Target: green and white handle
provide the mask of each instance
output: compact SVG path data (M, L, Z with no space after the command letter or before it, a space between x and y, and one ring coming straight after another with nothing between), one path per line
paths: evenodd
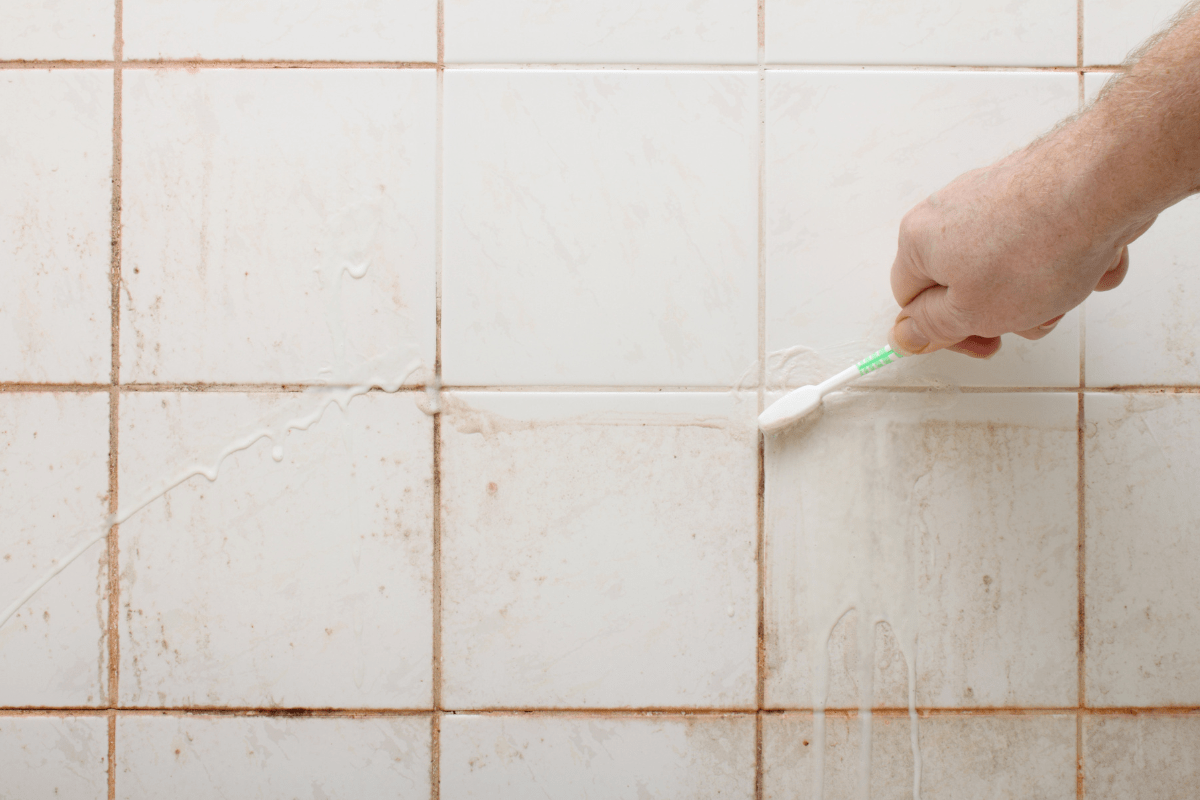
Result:
M758 419L759 427L765 432L774 432L782 429L818 408L825 395L843 388L855 380L898 360L902 356L889 346L879 350L818 385L809 385L792 391L766 409Z

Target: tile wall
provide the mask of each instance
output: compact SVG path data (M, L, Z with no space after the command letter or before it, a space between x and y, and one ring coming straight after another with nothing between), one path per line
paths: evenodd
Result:
M867 591L900 584L915 641L922 798L1187 798L1200 777L1200 591L1196 590L1200 404L1197 203L1172 208L1134 248L1127 284L1074 312L1043 342L1011 341L985 364L945 354L901 363L800 431L763 442L753 419L776 391L826 374L881 344L894 311L887 280L900 215L950 178L1018 147L1093 96L1130 49L1174 14L1177 0L572 0L298 0L9 0L0 18L0 476L0 606L9 604L114 512L122 521L0 626L0 797L627 798L814 798L814 634L829 546L861 554ZM823 768L826 798L861 796L860 692L875 675L870 797L913 796L905 638L886 624L856 643L854 613L832 628ZM860 514L862 496L885 497L887 513ZM899 542L908 567L894 574L888 552Z

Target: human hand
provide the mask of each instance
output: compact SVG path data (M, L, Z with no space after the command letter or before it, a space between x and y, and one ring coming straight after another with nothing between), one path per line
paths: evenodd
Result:
M1061 318L1094 291L1105 291L1119 286L1129 267L1128 245L1153 225L1156 215L1116 213L1121 203L1107 203L1105 181L1093 180L1072 141L1068 130L982 169L964 174L908 212L901 223L897 255L891 271L891 287L901 310L888 341L900 352L915 354L947 349L979 358L991 357L1001 346L1000 336L1010 332L1034 341L1049 334Z

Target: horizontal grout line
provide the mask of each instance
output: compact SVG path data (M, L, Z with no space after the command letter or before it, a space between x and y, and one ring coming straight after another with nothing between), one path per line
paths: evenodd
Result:
M1013 394L1020 393L1089 394L1120 394L1200 393L1200 385L1169 385L1149 384L1100 387L1057 386L1022 386L874 385L846 387L849 392L908 394L920 393ZM710 385L675 386L609 385L463 385L447 384L439 388L444 392L550 393L755 393L758 388L757 383L734 386ZM210 393L233 392L292 394L318 388L340 389L353 388L354 384L298 383L194 383L138 383L120 384L115 388L122 393L157 392ZM0 382L0 393L108 393L114 386L106 383L76 383ZM428 387L424 383L400 386L399 393L424 392ZM797 385L763 387L768 392L787 392L801 387ZM382 392L382 388L374 387L370 392Z
M679 707L582 708L510 707L463 709L401 708L384 709L368 708L302 708L179 706L147 707L26 707L0 708L0 717L33 716L105 716L111 714L130 716L165 715L237 716L256 717L382 717L444 715L511 716L540 716L551 717L574 716L609 717L657 716L740 716L753 717L760 712L768 715L813 714L813 708L768 707L759 709L750 706L722 708ZM1033 716L1082 714L1089 716L1159 716L1200 715L1200 706L1094 707L982 707L978 708L918 707L915 712L922 717L961 716ZM908 707L875 707L871 713L883 716L908 716ZM857 717L859 708L825 708L826 715Z
M437 62L314 60L174 59L137 59L120 61L120 69L372 69L437 70ZM1107 73L1125 71L1122 65L1070 66L894 64L794 64L782 62L762 65L766 71L914 71L984 72L1021 73L1054 72L1071 73L1086 72ZM446 71L540 71L721 71L758 72L757 64L717 64L689 63L667 64L622 63L477 63L460 62L443 66ZM111 60L62 60L0 60L0 69L118 69L118 62Z

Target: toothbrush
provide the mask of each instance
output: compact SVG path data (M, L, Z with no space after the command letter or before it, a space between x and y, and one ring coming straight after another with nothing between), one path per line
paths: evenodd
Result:
M759 428L767 433L777 432L817 409L826 395L842 388L856 380L893 362L903 356L889 346L882 349L817 385L808 385L792 391L774 403L758 417Z

